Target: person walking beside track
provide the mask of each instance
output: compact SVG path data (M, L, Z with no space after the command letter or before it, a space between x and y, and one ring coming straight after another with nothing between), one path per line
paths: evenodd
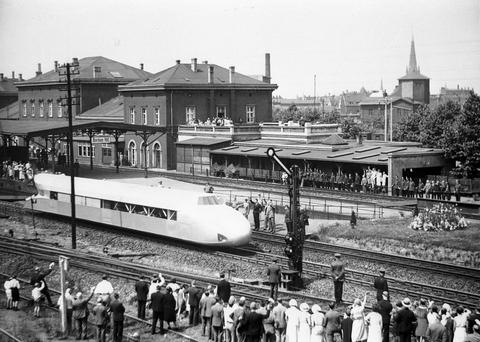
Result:
M122 342L123 336L123 330L124 318L125 308L123 304L119 300L119 295L120 294L116 293L113 295L114 299L110 304L110 309L112 313L113 324L112 341L115 342Z
M278 259L274 259L273 264L268 267L267 272L268 277L269 275L270 291L270 297L274 299L275 300L277 300L279 283L280 283L281 279L281 269L279 265L278 264Z
M41 284L42 284L42 288L41 292L43 296L44 295L47 300L49 306L53 306L53 305L46 281L45 282L45 277L49 275L53 270L55 263L53 262L49 264L49 269L44 272L43 273L40 267L35 267L35 271L32 277L31 276L30 284L34 286L37 282Z
M341 253L334 253L335 259L332 263L331 268L332 277L334 284L334 292L335 302L338 304L342 302L344 279L345 281L345 268L343 263L341 259Z
M149 291L149 285L146 280L146 276L142 276L140 280L136 282L135 286L135 290L137 295L137 317L143 320L145 320L145 314L147 298Z

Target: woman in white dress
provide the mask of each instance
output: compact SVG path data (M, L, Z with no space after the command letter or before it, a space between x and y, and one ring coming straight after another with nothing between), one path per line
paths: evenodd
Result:
M351 338L352 342L366 341L367 337L367 333L364 320L364 306L365 308L367 294L366 293L363 302L359 298L355 299L353 306L351 310L351 317L353 321L352 328L352 333Z
M324 315L321 311L321 307L319 305L315 304L312 306L312 310L313 314L311 316L311 328L312 326L311 333L310 342L323 342L325 341L323 324L325 319Z
M298 341L301 342L306 341L306 342L310 341L310 331L311 319L309 311L310 309L309 305L306 303L302 303L300 306L299 322L298 337Z
M454 329L453 342L462 342L465 340L466 334L467 317L469 316L470 312L470 311L462 309L464 308L460 306L456 308L456 311L457 315L453 318L454 322Z
M367 342L382 342L383 337L382 334L382 317L378 310L378 305L374 304L372 308L372 312L367 315L365 319L368 329L368 335Z
M289 308L287 308L285 312L286 326L286 342L303 342L298 340L298 334L299 322L300 312L297 307L298 305L296 299L291 299L289 302Z

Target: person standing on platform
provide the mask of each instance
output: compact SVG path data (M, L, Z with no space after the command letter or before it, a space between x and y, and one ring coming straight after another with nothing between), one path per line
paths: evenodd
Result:
M347 307L344 317L344 318L341 323L341 328L343 340L343 342L352 342L352 331L353 321L351 318L351 311L350 307Z
M201 295L201 290L195 286L195 281L193 280L190 287L189 287L187 291L188 295L188 305L190 306L189 319L189 325L192 326L196 326L199 322L199 303Z
M112 335L113 342L122 342L123 336L123 330L124 318L125 308L123 304L119 300L119 295L120 294L116 293L113 295L114 299L110 304L110 309L112 313L113 325L113 337Z
M385 270L380 268L379 272L379 276L375 277L374 280L374 287L376 290L376 297L377 301L383 300L382 299L383 292L388 292L388 283L386 278L385 277Z
M76 339L87 339L87 329L88 307L88 301L92 298L94 294L95 288L92 288L90 295L86 298L83 298L82 292L78 292L75 297L72 304L73 311L72 313L72 317L75 321L76 329L76 335L77 333Z
M217 301L216 302L212 307L212 319L213 341L215 342L219 342L223 341L222 337L223 333L224 319L225 321L224 314L224 309L222 301L222 299L217 297Z
M405 298L402 302L402 308L398 312L396 316L396 327L400 342L410 342L411 340L412 332L414 331L417 321L417 320L414 314L410 309L411 305L409 298Z
M225 275L223 272L219 275L221 279L217 286L217 296L221 298L223 302L224 303L228 303L231 293L231 286L229 282L225 279Z
M382 295L382 299L378 302L378 308L379 312L382 317L382 324L383 342L389 342L390 325L391 317L391 313L393 308L390 302L389 301L389 296L388 292L384 291Z
M254 230L257 231L259 231L260 227L260 214L262 210L262 205L260 204L258 199L255 199L255 201L253 207L254 226Z
M343 288L345 277L345 269L344 264L341 259L341 254L335 252L335 259L331 265L331 269L332 277L334 285L334 291L335 301L337 304L343 302L342 298L343 294Z
M279 265L278 264L278 259L274 259L273 264L268 267L267 272L268 277L269 275L270 291L270 297L274 299L275 300L277 300L278 294L278 290L279 284L281 280L281 269Z
M149 291L149 285L146 280L146 276L142 276L140 280L136 282L135 286L135 290L137 295L137 317L143 320L145 320L145 315L147 298Z

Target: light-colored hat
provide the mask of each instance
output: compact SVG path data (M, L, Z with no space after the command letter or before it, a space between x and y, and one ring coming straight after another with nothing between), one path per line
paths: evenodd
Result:
M250 304L250 308L251 310L255 310L257 307L256 303L255 302L251 302Z
M78 298L82 297L82 292L77 292L76 296L74 297Z
M403 306L407 307L408 309L411 305L411 302L409 298L404 298L402 302Z
M293 306L298 307L297 301L295 299L291 299L289 302L289 306Z
M229 299L228 304L233 305L235 302L235 297L234 296L230 296Z
M451 307L448 303L444 303L442 306L442 308L446 309L448 311L446 312L451 312Z
M317 304L312 305L312 309L311 307L313 313L316 313L321 312L321 307Z
M310 308L308 304L306 303L301 303L300 308L300 310L305 312L309 311Z

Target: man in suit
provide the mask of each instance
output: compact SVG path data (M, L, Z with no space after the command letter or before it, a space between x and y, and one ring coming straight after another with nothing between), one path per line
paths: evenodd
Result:
M113 325L113 342L122 342L123 334L123 328L125 308L119 300L119 295L120 294L116 293L113 295L114 299L110 304L110 309L112 313Z
M334 340L334 334L337 333L341 333L341 317L340 313L335 310L334 311L335 305L333 302L329 304L329 310L326 312L323 325L325 329L325 331L327 342L333 342Z
M83 334L83 339L87 339L87 329L88 307L88 302L93 296L95 288L92 288L90 295L88 297L84 298L81 292L77 293L72 303L73 312L72 313L72 317L75 321L76 328L77 334L76 339L81 339Z
M161 286L157 286L157 290L151 295L152 319L152 330L151 334L154 335L155 333L157 321L160 321L160 334L164 334L164 320L163 316L164 310L164 293L161 292Z
M188 295L188 303L190 307L189 318L189 325L193 325L194 326L198 324L199 320L199 303L201 295L201 290L195 286L195 281L193 280L190 287L187 291Z
M200 312L202 319L202 336L206 336L205 330L207 330L207 335L210 341L212 338L212 308L216 302L216 299L211 292L207 290L204 297L200 300L199 307Z
M137 295L137 317L143 320L145 320L145 313L146 305L149 289L149 283L147 283L146 278L145 276L142 276L140 280L136 282L135 286L135 290Z
M245 342L260 342L263 332L263 320L269 316L270 312L270 306L268 306L266 314L261 314L257 312L258 307L256 303L252 302L250 305L250 312L244 314L241 320L242 324L241 325L241 329L245 336L246 337Z
M399 336L401 342L411 342L411 335L415 328L417 322L416 317L410 309L411 305L409 298L405 298L402 302L402 309L400 309L396 316L396 322L397 332Z
M277 304L273 309L274 324L276 340L277 342L281 342L285 341L285 333L286 323L285 314L286 308L283 304L281 299L278 299Z
M258 199L255 199L255 201L253 205L253 209L254 225L254 230L257 231L260 229L260 212L261 212L263 208Z
M388 292L388 283L386 278L385 277L385 270L381 269L379 271L379 276L375 277L374 280L374 288L375 288L377 292L377 297L376 295L377 301L383 300L382 299L383 292Z
M269 275L270 291L270 297L276 300L278 295L278 288L281 278L281 269L279 265L278 264L278 259L274 259L276 260L273 260L273 264L268 267L267 272L268 277Z
M382 294L382 298L378 303L378 310L382 317L382 324L383 342L389 342L389 338L390 320L391 315L390 315L393 308L392 305L388 299L389 294L385 290Z
M337 304L343 302L342 298L343 294L343 288L345 277L345 268L343 263L341 259L341 254L335 252L335 259L331 265L331 271L332 277L334 284L334 294L335 300Z
M445 326L443 326L440 322L440 315L436 313L434 313L435 317L435 321L431 324L428 327L426 333L426 339L431 342L447 342L448 338L448 335Z
M93 323L96 327L96 342L106 342L106 329L108 320L108 316L107 309L101 297L97 298L97 305L93 309Z
M217 297L215 305L214 304L211 310L212 310L212 319L213 337L213 341L216 342L221 342L222 333L224 324L224 309L221 298Z
M221 298L223 302L224 303L228 303L231 293L231 286L229 282L225 279L225 275L223 272L219 275L221 279L217 286L217 296Z

